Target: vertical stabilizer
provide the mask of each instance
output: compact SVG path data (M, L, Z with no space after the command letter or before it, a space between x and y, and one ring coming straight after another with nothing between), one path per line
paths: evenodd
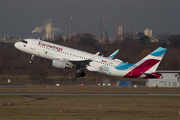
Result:
M163 77L157 73L155 73L155 72L161 61L164 55L167 50L168 49L160 47L154 51L150 54L148 55L144 58L138 62L133 65L134 69L132 69L129 73L124 76L125 77L141 77L156 78L157 75L158 78Z
M158 48L152 52L152 53L148 55L136 64L142 65L142 67L146 68L150 68L148 69L147 74L149 70L150 73L151 72L155 72L161 61L164 55L167 50L168 49L160 47Z

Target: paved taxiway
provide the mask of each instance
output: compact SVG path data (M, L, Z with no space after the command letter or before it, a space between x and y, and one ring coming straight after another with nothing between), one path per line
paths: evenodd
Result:
M0 92L0 95L101 95L110 96L108 95L117 96L180 96L180 93L109 93L93 92Z

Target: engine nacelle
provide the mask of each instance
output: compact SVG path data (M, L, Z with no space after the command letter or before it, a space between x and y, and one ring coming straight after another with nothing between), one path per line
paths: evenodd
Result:
M66 62L58 59L54 59L52 62L52 66L58 68L63 68L63 69L67 68L71 68L73 67Z

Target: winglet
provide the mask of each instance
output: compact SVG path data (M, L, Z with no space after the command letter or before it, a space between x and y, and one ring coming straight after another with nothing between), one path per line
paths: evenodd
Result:
M87 60L90 61L90 62L94 60L96 56L97 57L98 56L100 52L98 52L90 58Z
M115 57L115 56L119 51L119 49L117 50L108 57L111 58L111 59Z

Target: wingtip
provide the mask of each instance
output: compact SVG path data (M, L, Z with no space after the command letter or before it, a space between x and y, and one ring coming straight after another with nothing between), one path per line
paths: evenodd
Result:
M94 54L98 56L100 53L101 52L96 52L98 53Z

